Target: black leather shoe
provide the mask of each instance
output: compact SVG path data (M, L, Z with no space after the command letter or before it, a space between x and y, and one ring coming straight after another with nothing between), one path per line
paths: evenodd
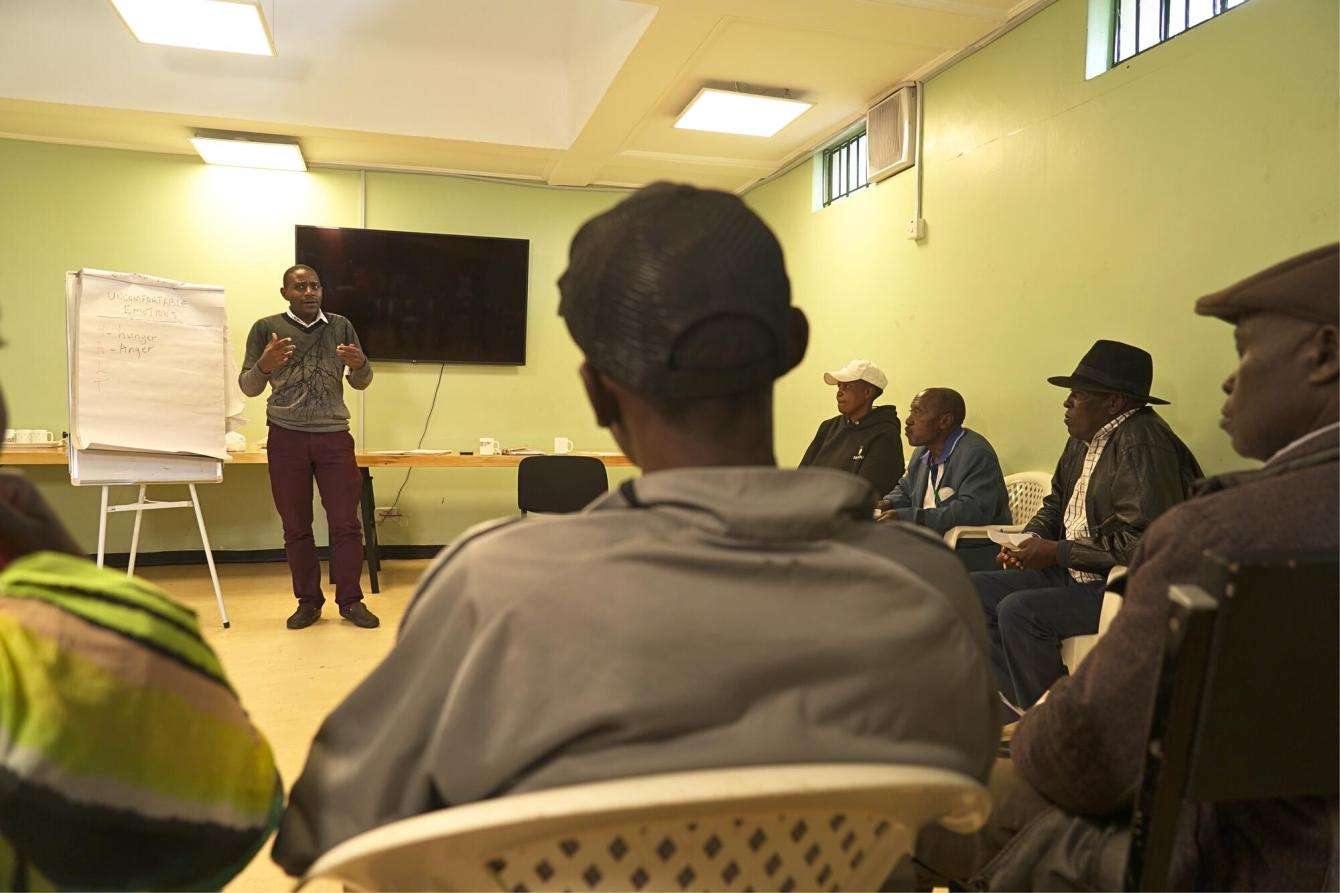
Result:
M340 607L339 611L341 616L347 620L362 628L377 628L380 622L378 618L368 610L364 602L360 600Z
M286 627L293 630L305 628L313 624L321 617L321 606L307 603L299 603L298 609L286 620Z

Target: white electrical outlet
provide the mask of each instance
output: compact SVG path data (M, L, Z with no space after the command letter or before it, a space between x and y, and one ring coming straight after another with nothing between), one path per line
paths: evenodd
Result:
M917 241L922 240L926 238L927 229L926 220L923 218L916 218L908 221L906 228L906 238Z

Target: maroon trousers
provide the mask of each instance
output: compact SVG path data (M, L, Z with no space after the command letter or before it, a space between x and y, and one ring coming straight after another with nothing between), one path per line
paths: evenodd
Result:
M321 574L313 535L312 484L314 476L328 520L330 539L330 558L337 604L344 605L362 600L361 575L363 557L362 536L358 513L362 483L355 459L353 437L347 432L308 433L269 425L268 464L273 497L283 525L286 556L291 571L294 595L300 602L321 605L325 600L321 586Z

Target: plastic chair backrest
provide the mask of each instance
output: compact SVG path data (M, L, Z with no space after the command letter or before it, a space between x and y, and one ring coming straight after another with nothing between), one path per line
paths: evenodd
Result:
M1126 889L1165 890L1168 886L1180 809L1184 799L1205 802L1335 795L1340 789L1335 766L1340 762L1340 681L1335 670L1340 659L1340 566L1332 553L1323 555L1269 555L1233 562L1207 555L1202 568L1202 586L1177 585L1170 589L1171 614L1141 783L1132 822L1132 840L1126 871Z
M1052 490L1052 475L1046 472L1031 471L1006 475L1005 482L1013 524L1027 524L1041 507L1044 499Z
M530 456L523 459L518 467L518 504L521 512L570 513L579 511L608 490L608 478L605 466L599 458L587 456L554 455L550 456Z
M989 810L989 797L981 783L952 771L927 767L866 764L803 764L672 773L560 788L446 809L381 827L337 846L315 863L302 883L318 877L337 879L356 889L439 890L861 890L878 889L902 857L910 853L920 828L937 821L962 834L980 828Z

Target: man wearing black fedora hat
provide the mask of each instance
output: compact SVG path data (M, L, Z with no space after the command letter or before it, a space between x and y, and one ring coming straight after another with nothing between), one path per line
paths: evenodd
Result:
M1009 722L1035 703L1066 670L1060 658L1060 640L1096 632L1106 575L1114 566L1127 564L1143 532L1159 514L1189 496L1202 471L1189 449L1149 405L1168 402L1151 395L1152 359L1147 351L1118 341L1098 340L1069 376L1050 377L1048 383L1068 389L1064 419L1070 438L1056 467L1051 492L1025 530L1034 536L1014 550L1002 549L998 558L1005 570L972 574L993 643L993 665Z

